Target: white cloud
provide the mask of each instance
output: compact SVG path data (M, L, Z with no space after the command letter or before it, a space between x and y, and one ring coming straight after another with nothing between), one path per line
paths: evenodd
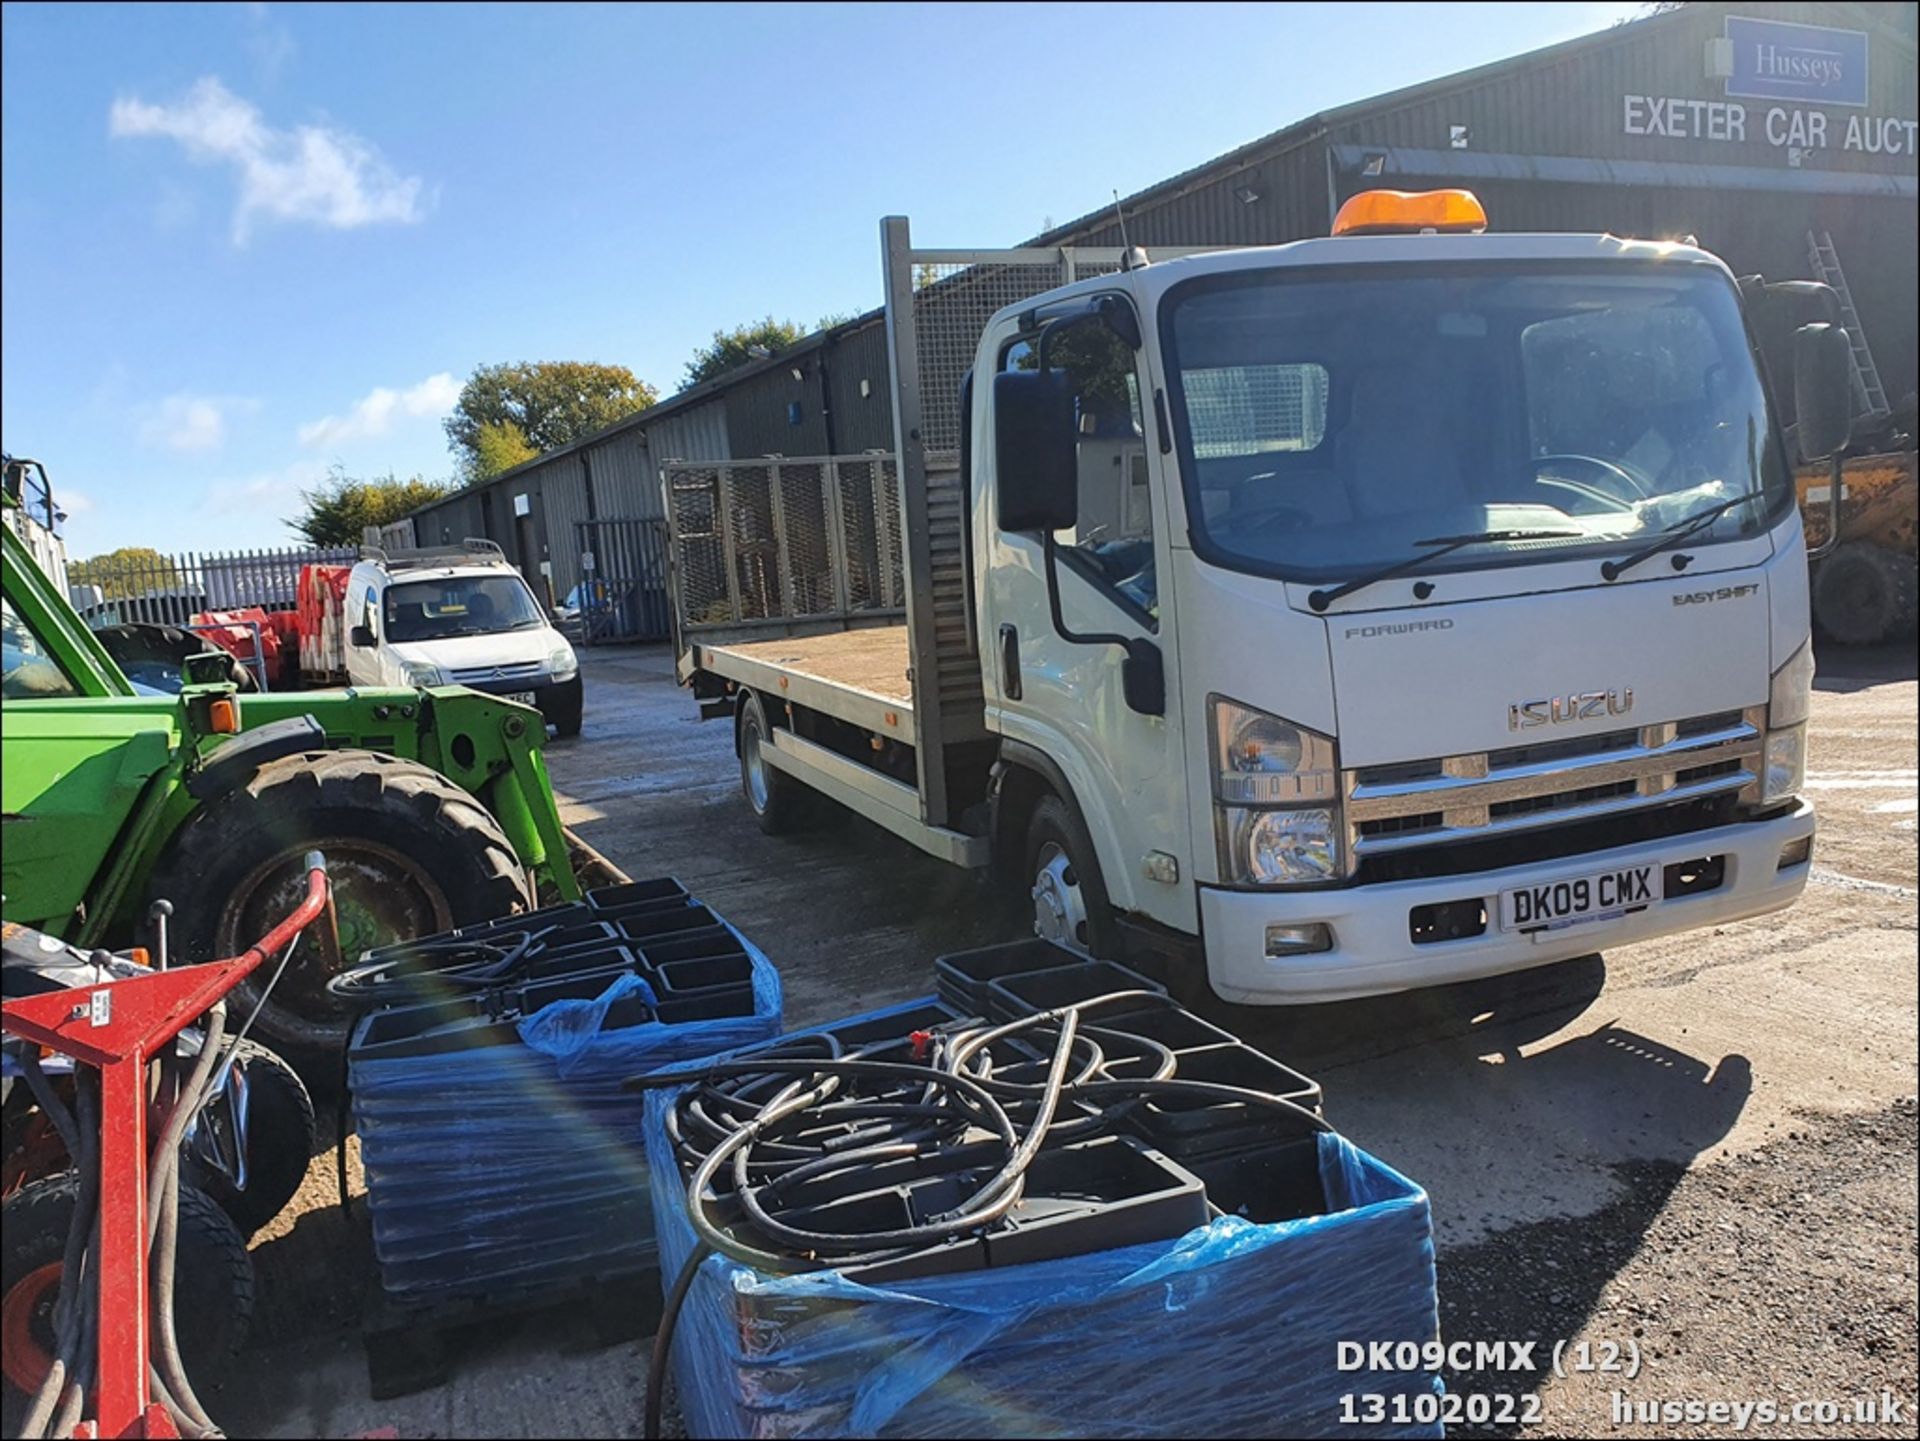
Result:
M276 79L297 48L290 31L271 16L270 6L264 3L249 3L243 7L246 26L246 45L261 80L270 82Z
M309 222L340 230L378 223L414 223L424 217L421 179L399 176L364 139L347 132L310 124L283 131L267 125L257 107L228 91L216 77L198 80L179 103L155 105L128 96L116 100L110 110L110 134L116 137L162 136L178 140L191 158L202 163L231 163L239 172L240 190L233 222L234 242L245 243L256 218Z
M330 416L300 426L296 437L301 445L310 448L340 445L359 439L386 434L396 418L441 417L452 411L458 400L461 386L450 373L442 372L429 377L403 392L379 386L355 403L345 416Z
M229 413L255 408L256 402L236 397L196 395L181 393L139 409L139 439L144 445L181 452L200 452L218 450L225 440Z

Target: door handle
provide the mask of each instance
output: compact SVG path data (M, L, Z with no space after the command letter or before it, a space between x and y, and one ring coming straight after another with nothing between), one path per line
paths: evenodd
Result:
M1004 622L999 628L1002 671L1002 686L1004 698L1017 701L1022 698L1020 671L1019 642L1017 627Z

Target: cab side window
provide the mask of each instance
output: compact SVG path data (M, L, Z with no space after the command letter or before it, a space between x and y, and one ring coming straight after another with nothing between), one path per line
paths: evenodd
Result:
M0 598L0 693L9 700L77 697L80 689L19 615L10 599Z
M1064 369L1073 377L1077 396L1076 450L1079 480L1078 516L1075 528L1054 534L1061 560L1110 592L1148 627L1158 626L1158 600L1145 433L1134 351L1107 326L1089 321L1058 333L1049 343L1049 366ZM1012 342L1002 354L1002 370L1034 369L1038 364L1037 336Z
M378 623L379 606L375 587L369 585L365 593L363 605L363 613L359 624L366 626L377 637L380 633Z

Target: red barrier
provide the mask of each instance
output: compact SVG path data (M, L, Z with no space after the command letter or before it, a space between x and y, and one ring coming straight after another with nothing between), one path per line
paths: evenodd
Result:
M298 646L301 676L309 680L345 679L346 595L351 566L315 563L302 566L297 587Z

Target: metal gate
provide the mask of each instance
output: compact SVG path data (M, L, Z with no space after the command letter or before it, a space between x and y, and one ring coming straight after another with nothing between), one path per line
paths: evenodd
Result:
M682 632L776 634L785 624L878 619L902 614L905 605L898 487L893 456L882 454L705 463L673 462L662 468L672 533L675 588Z
M581 580L568 601L580 605L580 639L586 644L665 640L671 636L671 616L668 595L667 534L664 520L637 518L604 518L576 521Z

